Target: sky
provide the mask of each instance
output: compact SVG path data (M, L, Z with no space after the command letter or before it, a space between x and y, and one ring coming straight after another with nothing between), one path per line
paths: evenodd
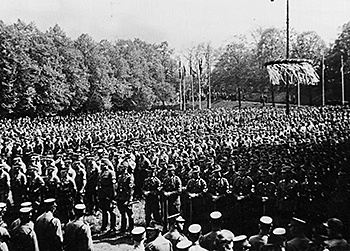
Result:
M182 52L202 42L209 43L215 48L228 44L235 35L248 35L259 27L267 28L271 27L284 28L286 21L286 0L225 0L0 0L0 19L7 24L15 23L19 18L26 23L34 22L42 32L57 24L65 31L68 36L74 39L84 33L91 35L96 42L105 39L112 41L119 39L131 39L138 38L150 43L160 43L167 40L170 46L178 52ZM343 25L350 21L350 0L289 0L290 11L290 27L298 32L309 31L316 31L327 43L332 43L337 37Z

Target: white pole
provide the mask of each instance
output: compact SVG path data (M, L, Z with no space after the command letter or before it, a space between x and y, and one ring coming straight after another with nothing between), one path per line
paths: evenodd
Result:
M342 105L345 105L345 91L344 82L344 78L343 63L343 55L341 55L341 76L342 92Z

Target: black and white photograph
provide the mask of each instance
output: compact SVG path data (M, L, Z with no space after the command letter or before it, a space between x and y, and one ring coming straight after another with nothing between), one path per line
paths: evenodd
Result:
M350 251L350 0L46 0L0 0L0 251Z

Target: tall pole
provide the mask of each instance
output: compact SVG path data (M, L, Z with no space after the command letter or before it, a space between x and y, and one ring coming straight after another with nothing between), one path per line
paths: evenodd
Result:
M201 110L202 109L201 104L201 64L200 66L201 62L198 62L198 88L199 86L198 94L198 98L199 110Z
M344 65L343 58L343 54L341 54L341 67L340 71L341 73L341 77L342 93L342 104L344 107L345 103L345 93L344 78L344 69L343 71L344 66L343 63Z
M208 68L209 71L208 76L208 107L206 108L211 109L212 104L211 103L211 79L210 64Z
M194 79L192 72L192 63L191 58L189 62L190 73L191 87L192 103L192 109L193 111L195 106L194 101L194 88L193 84L194 82L193 77Z
M289 59L289 0L286 0L286 59ZM286 85L286 113L288 116L290 112L289 101L289 77L287 74Z
M178 64L179 70L178 68L179 74L179 109L182 110L182 97L183 99L182 92L182 76L181 61L179 61L179 66Z
M321 77L322 91L322 106L325 106L325 90L324 75L324 55L322 55L322 64L321 66L322 70L321 74L322 73Z
M183 109L185 112L186 108L186 82L185 77L186 79L186 73L185 64L183 67L182 77L183 85Z

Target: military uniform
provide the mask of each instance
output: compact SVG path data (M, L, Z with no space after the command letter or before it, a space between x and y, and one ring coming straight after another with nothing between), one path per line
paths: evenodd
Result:
M299 185L298 181L294 179L290 176L286 176L281 179L278 183L277 188L278 210L278 218L279 224L286 225L285 221L291 218L293 213L297 210L298 203L298 199ZM290 175L294 173L293 172L290 167L284 167L281 172L286 175Z
M20 213L22 214L22 218L25 213L26 220L22 219L18 225L11 231L10 250L13 251L39 251L39 248L36 234L33 228L33 223L29 221L30 214L32 209L27 207L25 208L20 209Z
M110 215L110 227L112 231L114 231L116 227L116 215L114 211L115 206L113 204L113 200L115 195L115 191L116 177L114 171L109 169L107 166L102 166L106 164L102 164L101 171L100 176L99 174L98 189L98 193L99 207L101 208L102 212L102 224L101 229L102 231L106 229L108 222L108 212Z
M36 233L40 250L51 251L62 251L63 245L63 237L60 220L54 216L52 211L48 210L38 217L34 225L34 229ZM48 206L54 203L55 199L47 199L43 202Z
M152 175L150 176L144 180L144 182L142 190L145 197L145 210L146 226L148 226L151 220L151 215L153 214L154 221L161 222L160 201L160 191L162 187L161 181L154 175ZM149 172L155 172L154 168L156 167L154 165L153 169L150 169Z
M8 199L9 194L11 187L10 175L4 170L3 171L3 167L0 167L0 202L4 202L6 203Z
M14 174L11 180L11 187L12 195L14 203L15 206L19 206L24 200L26 195L27 187L27 179L26 175L22 172L21 168L16 166L16 167L13 168L15 169Z
M63 223L69 222L67 221L72 218L73 213L74 197L75 199L76 190L76 186L74 180L68 175L67 170L68 169L62 169L61 172L59 191L59 194L57 202L58 208L58 212Z
M54 166L49 166L46 171L47 171L47 175L45 178L45 184L44 197L45 199L50 198L58 198L59 194L60 180L56 173L56 169L57 170Z
M182 190L182 184L181 179L177 176L173 174L168 173L168 174L164 180L163 185L163 200L165 204L164 209L165 213L164 216L168 217L169 215L173 215L180 212L181 203L180 198L180 197ZM175 171L175 167L173 165L169 165L168 168L168 172L173 172Z
M76 218L73 220L67 223L65 227L64 236L64 250L67 251L93 251L93 246L90 227L89 224L85 223L83 217L83 213L78 215L76 214ZM77 204L75 207L75 210L85 210L85 205L81 204Z
M43 198L44 189L45 187L45 183L43 179L38 173L38 169L35 167L30 167L28 170L29 174L28 183L28 189L27 196L28 200L35 204L39 205L41 202Z
M257 200L257 203L260 207L260 215L266 215L273 216L275 215L276 197L277 189L276 185L273 181L269 180L271 177L270 173L267 171L263 171L262 175L262 179L257 185L255 191L255 196Z
M93 157L90 157L88 162L86 163L87 177L87 181L85 189L85 201L87 209L87 214L92 214L94 210L95 207L97 207L98 201L97 187L99 178L99 168L96 163L93 159Z
M75 171L76 172L75 181L77 189L77 193L76 195L75 202L76 204L83 203L83 200L85 192L85 188L87 181L87 175L85 170L85 166L79 161L75 161L77 162L73 162L73 168Z
M205 200L204 196L207 192L208 191L207 184L204 179L203 179L199 176L200 170L199 166L195 166L192 171L193 175L194 175L188 182L186 188L187 196L187 200L189 208L188 213L190 221L200 223L203 219L203 213L205 213Z
M210 205L210 210L213 211L220 209L221 211L225 211L226 210L227 202L226 198L229 193L230 193L229 188L229 184L226 178L222 177L221 174L221 168L220 166L216 166L212 172L213 175L208 184L208 189L209 201L208 205Z
M121 217L121 231L122 233L126 231L127 225L127 217L128 219L128 225L129 223L128 230L130 233L134 226L134 221L133 216L132 205L131 203L133 199L134 187L134 178L133 174L128 172L128 170L126 170L126 171L119 175L117 185L117 194L116 198L119 211L120 211Z

